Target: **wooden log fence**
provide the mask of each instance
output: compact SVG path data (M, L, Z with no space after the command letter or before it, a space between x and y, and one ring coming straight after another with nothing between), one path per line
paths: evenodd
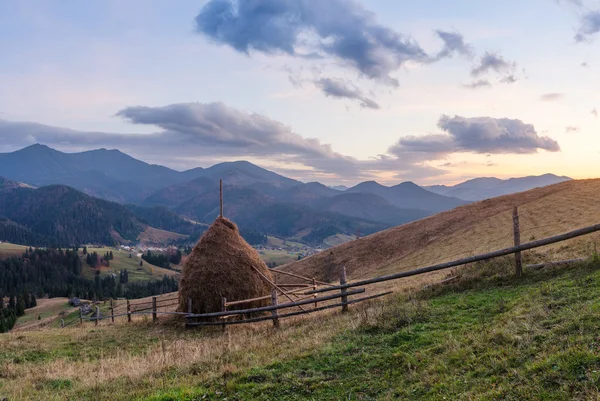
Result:
M274 316L262 316L260 317L252 318L236 321L214 322L209 321L207 322L196 322L187 324L188 327L214 326L217 325L227 325L249 323L272 320ZM328 309L342 307L345 303L338 303L322 306L315 309L296 311L277 315L279 319L295 316L312 313ZM392 294L392 291L382 293L350 300L345 304L348 305L370 300ZM339 294L329 299L338 298L342 296ZM277 306L283 305L282 303ZM312 298L309 302L312 302Z
M367 285L428 273L475 262L487 260L520 252L527 250L549 245L578 237L600 231L600 223L590 226L574 230L563 234L557 235L515 246L498 250L491 252L433 265L409 271L386 275L331 287L308 291L303 294L307 295Z
M348 309L348 305L388 295L391 291L350 300L348 297L365 292L364 286L418 275L476 262L513 254L515 255L515 275L520 276L523 272L521 252L553 244L600 231L600 223L542 239L521 244L518 209L514 207L513 212L513 226L514 246L486 253L428 266L408 271L351 282L347 281L345 266L340 266L340 284L336 285L322 282L296 274L272 269L273 273L278 273L306 281L306 284L293 284L273 283L270 279L273 289L270 295L251 299L230 301L223 297L221 312L193 314L192 300L188 299L187 312L173 312L161 311L157 309L179 305L179 296L160 299L153 297L151 301L133 303L127 300L125 313L115 314L115 302L110 299L110 316L112 323L116 317L127 316L128 323L132 321L132 315L151 315L154 322L158 319L158 315L179 315L187 318L187 327L211 326L222 326L224 330L227 325L272 320L275 327L279 327L280 319L338 307L345 313ZM79 317L68 323L61 321L61 326L65 327L75 322L93 321L97 326L99 320L106 319L100 315L100 309L96 305L94 314L90 317L84 317L80 312ZM583 262L583 258L573 259L529 265L525 266L529 270L535 270L550 266ZM271 305L262 307L228 310L228 307L241 305L271 299ZM272 312L266 315L238 320L229 320L227 318L260 312ZM278 311L298 306L301 310L282 313ZM288 298L289 302L280 303L278 298L280 294ZM311 304L315 307L307 310L301 307ZM454 281L458 277L452 277L443 281ZM333 303L328 302L339 298L341 301ZM216 317L218 321L204 320ZM322 295L328 292L334 292L329 295ZM292 296L299 298L294 300Z

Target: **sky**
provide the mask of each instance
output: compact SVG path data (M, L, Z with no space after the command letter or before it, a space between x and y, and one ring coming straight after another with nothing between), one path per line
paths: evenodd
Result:
M600 176L600 0L455 0L388 1L384 0L211 0L148 1L90 0L48 0L35 2L0 1L0 152L10 152L38 142L66 152L101 148L118 149L142 160L181 170L233 160L247 160L290 177L332 185L374 180L388 185L410 180L422 185L453 184L473 177L492 176L503 178L551 173L580 179Z

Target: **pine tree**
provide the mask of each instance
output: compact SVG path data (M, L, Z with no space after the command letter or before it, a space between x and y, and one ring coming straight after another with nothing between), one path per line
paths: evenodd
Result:
M16 301L16 316L19 317L24 315L25 313L25 309L26 305L25 304L25 300L22 293L21 295L20 292L17 296Z
M87 253L87 248L85 245L83 248L83 254L86 255Z
M14 294L9 297L9 301L8 308L9 308L14 310L16 307L16 302Z

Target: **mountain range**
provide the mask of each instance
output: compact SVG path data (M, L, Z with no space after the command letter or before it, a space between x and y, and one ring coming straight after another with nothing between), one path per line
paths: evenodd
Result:
M530 176L518 178L511 178L506 180L490 177L475 178L453 186L438 185L423 187L427 190L441 195L454 197L471 201L477 201L525 191L536 188L571 180L571 178L564 176L558 176L551 174L546 174L539 176Z
M419 219L497 194L528 189L569 179L550 175L504 180L493 178L474 179L454 186L420 187L410 181L387 187L371 180L349 188L343 186L329 187L317 182L303 183L262 168L246 161L220 163L210 167L178 171L162 166L145 163L117 150L100 149L77 153L65 153L37 144L11 153L0 153L0 176L7 177L0 181L0 224L20 232L22 236L45 238L57 229L61 243L82 243L86 241L134 241L148 227L188 235L193 241L219 213L218 181L223 178L225 215L237 222L241 229L289 238L312 244L319 244L329 236L339 234L368 234ZM96 230L92 238L65 223L69 210L76 211ZM48 230L36 226L38 219L44 227L55 227ZM53 216L46 215L43 210L55 211Z

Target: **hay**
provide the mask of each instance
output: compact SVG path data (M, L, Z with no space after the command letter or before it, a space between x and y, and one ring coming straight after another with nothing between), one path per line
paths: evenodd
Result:
M219 217L204 234L187 259L184 266L180 283L179 297L180 311L188 311L188 298L192 299L192 313L208 313L221 311L221 298L226 297L228 301L248 299L269 295L271 291L271 287L253 268L257 269L270 279L272 279L271 273L266 265L261 259L257 251L248 244L241 236L237 227L234 223L223 217ZM270 299L249 304L243 306L248 308L262 306L270 304Z

